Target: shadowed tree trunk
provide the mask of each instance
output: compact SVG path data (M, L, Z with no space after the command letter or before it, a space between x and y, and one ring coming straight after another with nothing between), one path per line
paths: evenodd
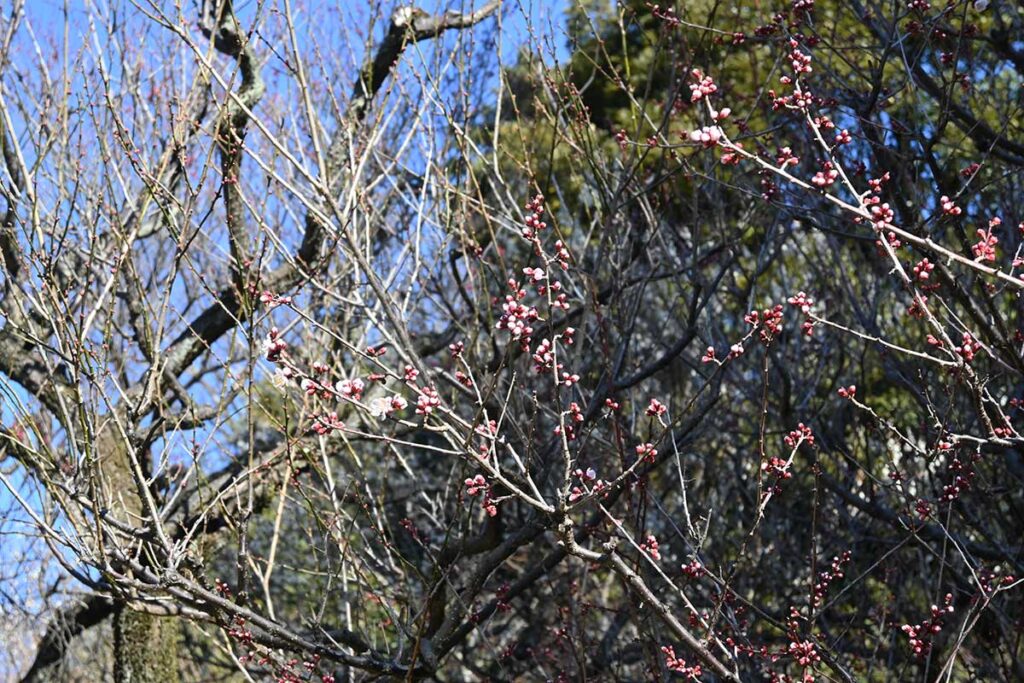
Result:
M178 633L177 622L171 618L165 618L133 610L122 604L114 615L114 678L117 683L177 683L179 676L177 667Z

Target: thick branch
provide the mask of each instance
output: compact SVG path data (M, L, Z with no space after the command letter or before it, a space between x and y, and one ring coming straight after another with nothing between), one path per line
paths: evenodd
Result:
M470 14L449 13L433 18L419 10L404 8L396 12L387 35L367 64L349 106L348 117L351 122L361 122L365 117L370 103L379 91L390 69L408 44L435 37L448 30L471 27L495 12L501 4L497 0ZM174 376L179 375L217 340L247 317L235 288L224 288L213 303L196 318L165 351L165 372ZM279 293L293 287L315 270L323 243L325 225L311 212L307 212L304 238L296 257L296 265L286 264L273 271L263 282L265 288ZM348 130L337 133L327 156L327 174L332 178L344 162L342 152L349 143ZM396 41L396 31L403 37Z
M50 623L45 634L40 642L32 665L22 679L22 683L32 683L53 680L48 668L62 659L66 648L71 639L83 631L99 623L114 613L114 604L108 597L100 595L90 595L85 601L62 610Z

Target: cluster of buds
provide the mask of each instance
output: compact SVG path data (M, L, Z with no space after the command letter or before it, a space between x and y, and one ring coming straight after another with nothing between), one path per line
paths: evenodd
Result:
M705 126L700 129L692 131L689 135L691 141L699 143L706 148L711 148L718 145L724 134L722 130L719 126Z
M694 559L687 564L681 565L681 569L684 574L692 579L696 579L702 577L706 572L705 568L698 560Z
M673 28L679 26L681 21L675 14L674 8L670 7L662 8L660 5L656 4L651 6L651 11L652 15L661 20L668 26Z
M963 332L962 341L961 345L954 348L954 351L962 357L964 361L968 363L972 362L976 354L981 348L981 344L973 338L969 332Z
M922 294L923 295L916 295L907 310L907 315L914 318L922 319L926 317L927 313L927 305L928 297Z
M434 410L440 406L440 396L434 387L429 386L421 389L417 401L416 414L421 415L430 415Z
M810 445L814 445L815 441L813 433L811 429L803 423L799 423L796 429L791 431L784 439L787 446L796 447L803 443Z
M532 240L541 232L547 228L547 223L541 220L544 210L544 199L543 195L539 194L526 204L525 208L527 215L524 221L524 227L522 231L523 237Z
M652 560L656 561L660 561L661 557L659 547L659 543L654 535L649 534L644 541L639 544L642 551L649 555Z
M948 469L952 477L951 483L943 487L943 492L942 499L946 502L952 502L958 499L961 493L965 490L970 489L971 483L975 476L975 474L970 464L966 465L958 458L954 457L950 463Z
M529 344L530 336L534 331L531 324L541 318L535 307L521 303L526 296L526 291L520 287L517 281L511 278L508 282L510 293L505 296L502 306L502 313L496 326L498 330L507 329L515 340L522 340L525 345Z
M983 566L978 572L978 581L984 593L989 594L993 593L1001 587L1010 585L1016 581L1013 575L1001 575L997 572Z
M273 362L279 362L287 346L286 342L280 337L280 333L277 327L272 327L263 343L263 351L268 361Z
M539 283L545 280L547 276L544 270L541 268L523 267L523 272L533 283Z
M750 312L744 317L744 321L759 331L760 340L765 344L770 344L782 329L783 311L783 307L780 303L772 308L764 310L760 312L756 310Z
M786 146L778 150L775 158L777 163L780 168L784 169L788 166L796 166L799 162L799 157L795 156L790 147Z
M336 412L331 412L324 415L314 415L312 418L312 428L315 433L322 436L328 435L337 431L343 431L345 428L344 424L341 422Z
M477 474L475 477L467 478L464 482L466 489L466 493L470 496L476 496L486 491L489 487L484 475Z
M326 400L332 398L332 392L329 386L310 378L304 378L301 383L301 387L307 396L318 396L321 398Z
M645 443L636 445L635 450L637 457L642 459L648 463L653 463L657 457L658 451L651 443Z
M259 299L262 304L270 308L277 307L275 306L289 304L292 302L292 298L287 296L279 296L269 291L263 291L260 296Z
M814 643L808 640L803 641L790 641L788 649L788 654L796 660L797 664L803 667L809 667L821 661L820 655L816 651Z
M995 246L1000 240L993 234L993 230L1001 224L1001 219L997 217L990 219L987 229L978 229L976 234L980 240L971 247L976 261L996 261L996 256Z
M955 204L954 200L945 195L940 198L940 204L943 214L951 216L958 216L962 213L962 209Z
M572 473L580 480L580 485L573 487L568 497L570 503L575 502L583 497L587 492L598 493L602 492L608 485L603 481L598 479L596 471L591 467L585 470L577 469Z
M790 466L790 462L784 459L774 456L762 462L761 469L768 475L774 477L778 480L787 480L792 477L792 473L788 471Z
M930 277L930 273L935 269L935 264L930 262L928 258L924 258L913 267L913 273L915 278L921 281L927 281Z
M717 92L717 87L710 76L706 76L698 69L691 70L691 75L697 82L689 85L691 92L691 102L696 102Z
M823 170L816 173L812 178L811 182L818 187L822 189L833 185L839 176L839 171L835 168L833 163L829 161L824 163Z
M483 461L487 461L498 435L498 426L496 421L492 419L482 422L475 427L474 432L478 440L478 457Z
M787 301L790 305L797 308L806 316L804 322L800 325L804 334L809 337L813 334L813 330L815 323L811 315L814 302L805 292L801 291L795 295L788 298Z
M900 629L908 636L911 649L914 655L918 657L924 657L931 651L932 637L941 632L944 622L944 617L955 612L952 605L953 595L946 593L943 606L931 605L931 618L924 623L913 625L905 624Z
M713 121L719 122L723 121L728 118L731 114L731 108L725 107L720 110L716 110L712 108L709 113Z
M566 413L569 419L565 425L565 436L568 441L574 441L577 436L576 428L578 424L583 422L585 418L579 405L577 402L571 402ZM562 432L562 427L559 425L554 428L554 433L559 436Z
M621 150L625 150L627 148L629 139L627 131L625 129L621 129L616 133L614 137L619 146Z
M812 68L810 65L811 57L800 50L798 41L792 38L789 42L791 50L789 54L790 65L796 75L807 73L808 74L812 72Z
M819 572L817 581L813 588L814 592L813 603L815 608L820 607L823 603L829 587L833 582L841 580L845 577L844 566L850 561L851 555L850 551L845 551L839 556L833 556L829 569Z
M666 655L666 667L670 670L681 674L693 680L698 680L702 674L702 669L700 665L687 666L686 661L677 657L672 646L662 646L661 651Z
M894 215L893 210L888 202L881 203L879 197L870 197L864 201L870 205L871 222L873 227L877 230L883 230L891 226Z
M570 259L570 254L562 240L557 240L554 244L555 258L562 270L567 270Z
M554 347L553 342L549 339L543 339L537 347L532 356L534 363L534 369L537 373L542 374L555 370Z

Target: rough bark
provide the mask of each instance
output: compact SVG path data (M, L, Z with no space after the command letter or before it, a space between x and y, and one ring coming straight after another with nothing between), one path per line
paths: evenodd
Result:
M180 680L177 662L178 644L178 623L172 618L164 618L120 606L114 616L114 679L116 683L176 683Z

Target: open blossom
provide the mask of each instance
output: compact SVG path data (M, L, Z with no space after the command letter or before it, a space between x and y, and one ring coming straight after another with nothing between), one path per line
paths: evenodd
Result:
M646 415L651 416L659 417L663 415L667 412L667 407L656 398L652 398L646 410Z
M381 418L393 412L399 412L405 409L408 404L405 398L397 395L392 396L378 397L369 402L369 411L372 416L377 418Z
M295 371L287 367L281 368L280 366L271 377L271 383L278 389L285 389L295 377Z
M357 378L353 379L348 379L340 381L335 385L335 391L342 396L356 401L361 400L365 385L361 379Z

